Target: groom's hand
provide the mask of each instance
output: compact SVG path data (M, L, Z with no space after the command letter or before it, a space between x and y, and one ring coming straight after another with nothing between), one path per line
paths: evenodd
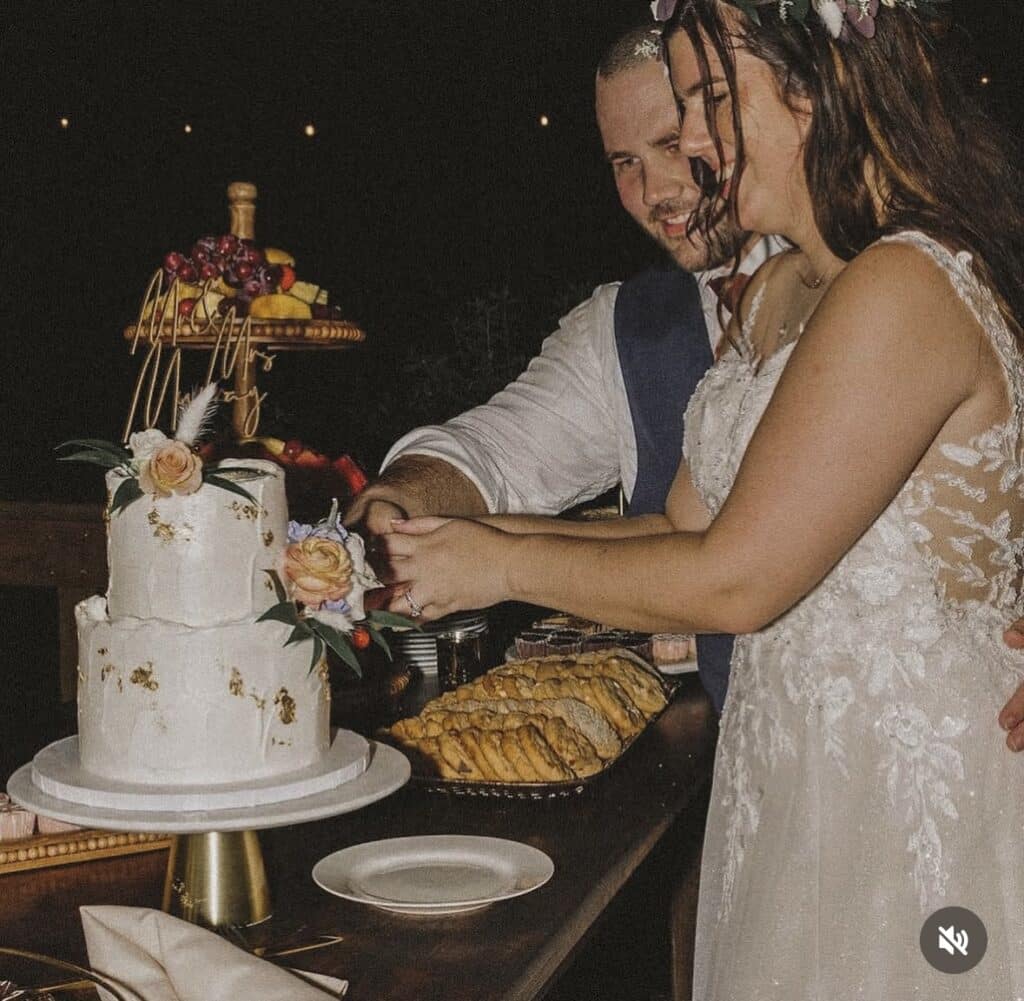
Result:
M1024 683L1022 683L1003 708L999 716L1000 726L1007 731L1006 744L1013 751L1024 751ZM1010 626L1004 634L1004 642L1013 649L1024 650L1024 619L1019 619Z

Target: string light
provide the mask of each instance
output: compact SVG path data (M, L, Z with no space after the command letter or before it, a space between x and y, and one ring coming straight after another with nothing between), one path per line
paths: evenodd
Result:
M543 127L547 127L550 123L550 119L546 114L542 114L539 118L539 124Z
M983 85L987 85L992 81L988 75L981 76L980 83Z
M316 132L316 128L312 123L308 123L304 128L304 133L307 137L311 137L315 136Z
M59 124L62 129L67 129L70 124L68 117L61 117L59 120Z
M193 130L190 123L186 123L184 126L184 132L187 134L191 134Z

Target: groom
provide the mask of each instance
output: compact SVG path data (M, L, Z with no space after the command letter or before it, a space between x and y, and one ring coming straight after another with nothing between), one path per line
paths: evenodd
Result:
M623 208L668 254L675 266L652 269L620 285L603 286L564 318L524 374L488 402L442 425L415 429L400 440L387 455L380 478L361 494L347 513L347 523L362 522L371 535L387 534L392 518L438 513L467 516L498 512L555 513L600 494L618 482L629 495L631 515L662 510L681 454L682 416L691 392L709 365L721 337L719 300L713 289L735 255L742 256L741 272L751 273L781 243L741 234L725 220L710 247L686 235L686 222L698 196L689 161L679 149L677 108L661 57L660 30L652 25L628 31L611 46L598 66L595 94L598 126ZM699 662L702 680L719 712L726 692L731 637L700 637ZM1012 750L1024 749L1024 684L999 716ZM1006 634L1009 645L1024 648L1024 620ZM732 300L721 302L724 320Z
M681 456L682 418L692 390L712 362L721 337L720 304L711 282L739 252L749 273L782 245L723 226L712 251L686 233L689 216L699 196L687 157L680 151L678 114L661 55L660 30L652 24L629 31L611 46L598 67L595 95L598 126L622 205L642 229L667 251L672 263L648 270L623 284L602 286L561 321L559 330L545 341L541 354L517 380L486 403L440 426L419 428L402 438L387 455L380 479L364 491L347 514L348 523L362 521L371 536L388 533L392 518L434 513L472 516L494 511L553 514L598 495L620 482L629 497L631 515L662 511ZM724 704L732 637L700 637L698 659L702 680L719 712ZM722 303L724 319L731 301Z

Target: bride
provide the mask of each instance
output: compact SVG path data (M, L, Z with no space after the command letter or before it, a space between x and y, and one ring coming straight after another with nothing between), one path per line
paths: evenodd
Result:
M727 211L748 231L782 233L795 249L770 261L749 284L732 330L733 349L707 374L688 408L683 461L663 516L584 526L519 518L409 520L384 539L397 581L390 607L434 616L509 599L551 606L630 629L738 632L718 748L702 870L695 999L1001 998L1024 996L1024 799L1019 762L1003 746L993 716L1024 675L1024 660L1001 643L1003 624L1020 615L1024 511L1022 338L1024 243L1018 179L994 128L973 109L951 78L928 7L903 0L815 0L810 8L787 0L682 0L665 32L672 82L680 104L682 149L719 178L702 207L703 232ZM918 944L925 919L947 905L971 909L987 927L988 949L981 963L959 977L935 971Z

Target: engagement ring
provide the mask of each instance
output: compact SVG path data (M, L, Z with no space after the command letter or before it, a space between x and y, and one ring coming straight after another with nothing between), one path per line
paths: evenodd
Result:
M410 608L410 616L413 618L417 618L422 614L423 608L413 599L411 588L404 591L404 597Z

